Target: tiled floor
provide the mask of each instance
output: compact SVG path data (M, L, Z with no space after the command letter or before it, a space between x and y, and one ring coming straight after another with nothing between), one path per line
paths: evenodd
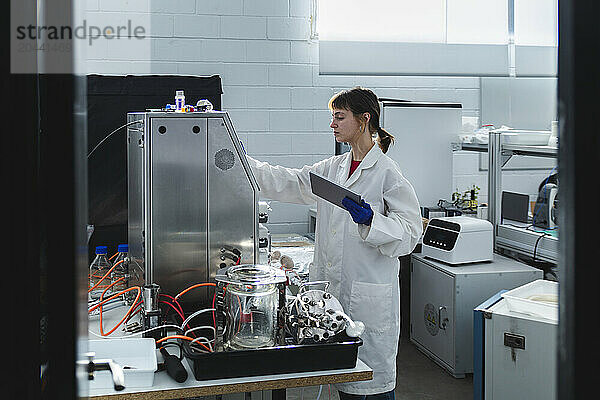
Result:
M453 377L443 369L417 349L415 345L410 342L408 338L400 340L399 352L397 362L397 384L395 392L397 400L446 400L473 399L473 378L472 374L467 374L465 378L458 379Z

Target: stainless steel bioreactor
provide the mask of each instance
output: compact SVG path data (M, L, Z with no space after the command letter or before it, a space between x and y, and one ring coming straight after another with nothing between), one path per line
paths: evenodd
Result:
M145 284L159 284L161 293L173 296L197 283L214 282L217 269L235 264L256 263L258 255L258 186L245 157L245 153L227 112L189 112L185 113L148 111L128 113L128 237L130 258L145 271ZM213 291L202 288L185 294L180 300L185 305L211 304Z

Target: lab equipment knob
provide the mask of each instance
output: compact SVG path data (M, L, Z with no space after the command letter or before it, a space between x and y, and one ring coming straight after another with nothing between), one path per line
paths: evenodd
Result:
M449 319L447 313L447 308L444 306L440 306L438 309L438 322L439 328L445 330L449 321Z

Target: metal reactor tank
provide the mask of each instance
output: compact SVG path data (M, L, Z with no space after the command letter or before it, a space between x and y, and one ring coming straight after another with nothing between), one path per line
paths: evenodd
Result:
M245 157L245 152L226 111L192 112L148 111L127 113L128 129L127 141L128 151L128 233L129 253L132 261L144 271L146 285L155 284L160 285L160 292L174 296L194 284L214 282L217 269L237 264L252 264L258 262L258 186ZM179 299L182 304L194 308L211 304L214 292L210 286L188 292Z

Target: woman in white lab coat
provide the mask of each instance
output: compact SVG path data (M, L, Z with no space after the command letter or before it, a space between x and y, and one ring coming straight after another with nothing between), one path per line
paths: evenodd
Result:
M363 322L365 327L358 355L374 372L373 380L340 384L336 385L342 399L393 399L396 380L396 361L400 328L399 279L399 256L411 253L423 232L418 201L413 188L403 175L397 163L384 154L393 140L392 136L379 126L380 107L375 94L369 89L358 87L335 94L329 102L332 118L331 126L336 141L350 144L351 151L299 169L271 165L247 157L261 190L261 197L279 201L306 204L317 203L316 233L314 262L309 275L311 281L325 280L330 282L329 291L340 300L345 312L354 320ZM309 176L310 171L321 175L361 195L364 201L361 205L347 198L342 209L312 194Z

